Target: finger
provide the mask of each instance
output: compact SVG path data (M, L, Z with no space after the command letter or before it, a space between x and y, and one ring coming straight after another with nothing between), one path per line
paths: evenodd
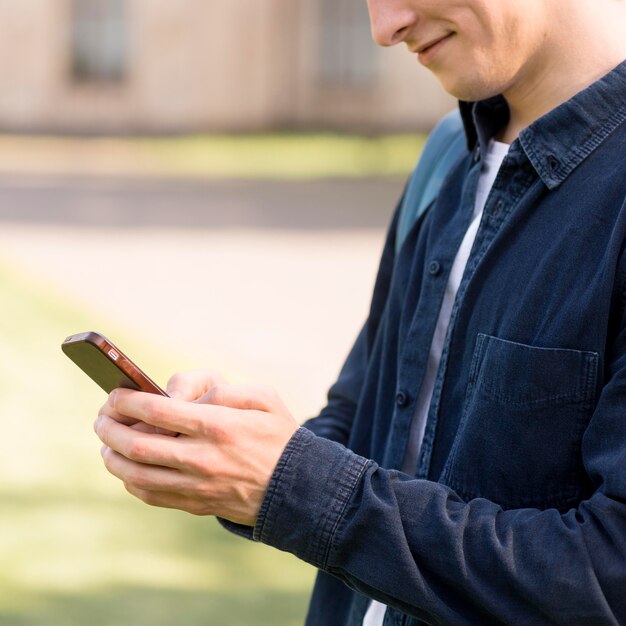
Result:
M180 469L186 465L183 460L184 451L179 439L152 433L148 433L122 425L105 415L101 415L97 418L94 428L98 436L105 446L118 453L127 459L136 463Z
M225 384L226 382L222 375L218 371L207 369L197 369L189 371L178 373L172 376L168 381L166 390L169 396L175 398L190 401L194 401L205 393L214 386L220 384Z
M206 435L209 429L209 421L213 415L225 410L216 408L212 411L208 406L141 392L124 389L118 389L113 392L113 401L115 409L119 412L161 429L165 429L190 436Z
M175 437L179 435L179 433L149 425L135 418L132 418L121 414L115 410L108 401L100 409L98 415L106 415L119 423L130 427L136 430L140 430L144 432L156 433Z
M126 484L133 485L137 488L147 490L169 492L183 489L183 485L186 479L184 474L175 469L159 466L143 464L129 459L104 444L101 449L101 453L106 469L114 476L118 478Z
M176 470L155 466L144 465L129 460L107 446L103 446L102 453L103 460L108 471L123 482L127 491L149 505L183 510L196 515L207 515L212 513L208 503L197 496L193 479Z
M270 387L258 385L217 385L202 396L197 402L222 406L242 410L258 410L268 412L286 409L282 401L274 390Z
M130 426L137 424L138 420L134 418L124 415L116 411L111 401L111 394L108 395L107 402L99 409L98 415L106 415L112 419L122 424Z
M178 437L180 433L168 430L169 429L155 427L140 421L138 421L133 424L130 424L129 427L135 430L147 433L154 433L171 437Z
M140 489L131 484L125 484L125 487L128 492L150 506L154 506L164 508L181 510L196 515L212 515L216 514L206 503L192 497L173 492L163 492Z

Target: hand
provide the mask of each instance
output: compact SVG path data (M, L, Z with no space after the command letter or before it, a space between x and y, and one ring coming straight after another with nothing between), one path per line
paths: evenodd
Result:
M166 389L167 394L171 397L195 402L216 385L227 384L224 378L218 371L207 369L198 369L187 372L176 374L169 379ZM118 413L110 402L110 395L106 403L100 408L99 415L104 414L121 423L143 432L155 432L171 436L178 436L176 432L166 429L156 428L141 421Z
M241 524L254 525L272 473L287 443L299 426L275 393L266 387L213 385L207 377L198 372L175 377L168 390L178 390L182 397L195 398L194 402L121 389L113 392L95 424L96 432L104 444L102 454L107 469L123 481L129 492L148 504L182 510L199 515L216 515ZM133 419L154 428L166 429L180 433L179 437L169 437L156 432L143 432L125 424Z

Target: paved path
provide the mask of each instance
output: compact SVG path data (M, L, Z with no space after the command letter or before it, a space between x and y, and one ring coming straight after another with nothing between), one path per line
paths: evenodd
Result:
M185 365L216 367L225 371L231 380L265 382L276 386L300 419L317 411L367 311L368 302L386 225L402 187L402 181L324 181L317 183L158 181L136 181L120 179L77 179L30 176L18 177L0 177L0 261L14 266L51 285L82 308L159 346L167 353L184 355Z
M36 175L10 175L0 173L0 222L81 225L93 227L119 227L123 228L164 227L221 229L226 228L258 228L264 230L306 229L337 230L360 228L384 229L404 181L383 179L304 181L219 181L136 179L96 177L60 177Z

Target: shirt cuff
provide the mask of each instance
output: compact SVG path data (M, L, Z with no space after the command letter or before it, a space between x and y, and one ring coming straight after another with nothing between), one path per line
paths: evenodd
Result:
M306 428L302 427L297 430L288 443L273 473L254 528L219 519L224 528L241 537L263 543L288 552L321 569L325 569L334 538L348 503L363 474L372 462L357 455L340 444L315 435Z
M317 436L305 428L300 428L292 437L285 449L273 473L252 534L253 539L291 553L320 569L325 569L335 535L354 491L367 468L372 462L351 452L342 445Z

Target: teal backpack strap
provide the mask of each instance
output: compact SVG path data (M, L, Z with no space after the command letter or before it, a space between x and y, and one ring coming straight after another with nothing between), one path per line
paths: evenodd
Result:
M396 237L396 253L398 252L412 227L436 198L444 179L455 164L459 161L460 157L468 152L465 133L459 110L454 110L443 118L433 130L429 136L417 165L408 183L400 211Z

